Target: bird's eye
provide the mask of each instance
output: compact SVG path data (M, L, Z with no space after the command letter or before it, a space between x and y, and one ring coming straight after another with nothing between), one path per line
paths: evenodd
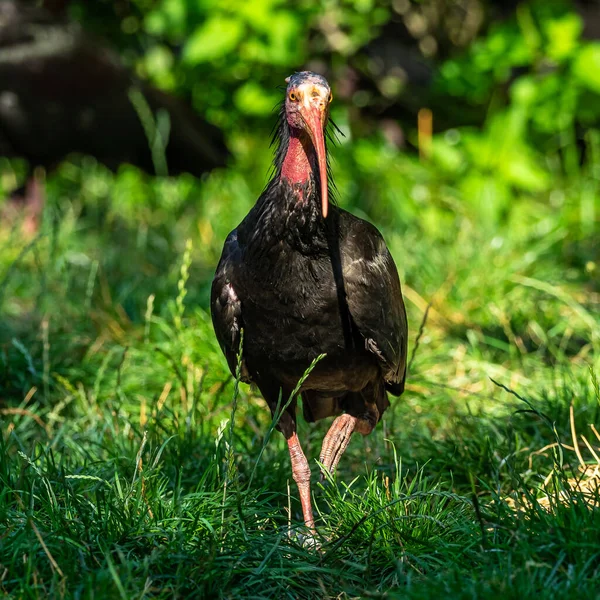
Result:
M290 100L295 102L298 99L297 94L293 93L295 92L290 92L289 97Z
M330 92L330 95L328 99L328 101L330 104L333 98L333 96Z

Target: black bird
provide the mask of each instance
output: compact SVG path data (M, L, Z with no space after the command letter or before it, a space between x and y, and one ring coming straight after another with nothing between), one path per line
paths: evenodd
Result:
M273 414L281 397L284 404L312 361L321 354L325 354L301 387L304 417L308 422L338 414L324 440L319 461L332 473L355 430L365 435L371 432L389 405L387 391L397 396L403 393L406 373L407 320L396 266L377 228L328 202L328 168L325 139L332 93L326 78L311 72L299 72L289 77L278 130L274 175L257 202L239 226L228 235L212 286L211 307L214 329L231 371L235 373L242 328L243 340L241 372L243 381L256 383ZM310 530L315 528L310 496L310 468L296 434L296 398L281 415L277 426L287 439L294 478L298 485L305 523Z

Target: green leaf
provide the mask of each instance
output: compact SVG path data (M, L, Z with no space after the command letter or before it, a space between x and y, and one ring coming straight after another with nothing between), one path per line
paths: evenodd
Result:
M147 13L144 22L144 26L147 32L155 36L164 36L177 38L183 36L185 33L188 16L188 8L185 0L163 0L154 9Z
M581 50L576 57L573 66L573 73L582 85L595 92L600 94L600 43L590 43Z
M579 37L583 28L581 17L574 13L568 13L558 19L550 21L545 25L546 33L549 41L547 51L549 57L559 61L566 59L576 50Z
M234 50L244 34L244 25L239 21L231 18L220 16L216 16L211 18L193 32L184 48L184 60L189 63L194 64L205 62L220 58Z
M303 45L303 41L298 20L294 18L292 14L284 11L279 11L273 15L271 29L268 34L271 59L274 64L286 65L293 62L299 58L299 50Z
M436 166L448 173L459 173L465 164L464 152L456 146L449 143L441 136L437 136L433 138L432 153L432 158Z
M162 45L158 45L148 49L141 62L146 75L155 83L164 90L173 90L176 85L176 81L174 68L175 60L172 51L167 47Z
M508 160L502 164L501 171L506 181L523 190L531 192L538 192L546 190L549 184L549 178L547 173L537 165L533 157L529 156L527 151L515 149L515 153L508 157Z
M280 94L269 93L262 88L259 84L253 81L249 81L240 87L234 94L234 101L237 108L243 113L258 116L262 116L270 114L276 105L280 97Z
M513 101L517 104L529 107L535 101L538 91L539 85L534 77L529 75L526 75L516 80L510 90L510 94Z

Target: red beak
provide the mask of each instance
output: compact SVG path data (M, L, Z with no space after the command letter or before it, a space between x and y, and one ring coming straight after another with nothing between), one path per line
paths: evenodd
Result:
M307 126L308 131L314 146L317 156L321 186L321 192L322 212L323 218L326 218L328 213L328 186L326 153L324 135L324 122L325 111L317 106L312 106L309 108L302 107L301 112Z

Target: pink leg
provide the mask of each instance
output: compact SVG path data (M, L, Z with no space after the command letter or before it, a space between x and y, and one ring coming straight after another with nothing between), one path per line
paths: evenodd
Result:
M325 468L332 474L333 474L341 457L349 444L352 433L356 431L365 435L371 433L377 420L377 416L372 423L370 419L359 418L348 414L343 414L335 419L324 439L320 455L320 461Z
M32 177L28 182L26 188L26 208L22 225L23 231L27 236L31 236L35 234L39 228L45 200L43 178L40 176L39 169L36 169Z
M287 440L291 461L293 477L298 487L304 519L306 527L314 533L315 530L310 491L310 480L311 474L309 464L303 452L298 438L295 431Z
M44 192L43 173L40 169L36 169L34 173L28 180L23 192L20 191L14 192L11 198L9 198L0 217L7 220L11 223L21 221L22 232L28 237L34 235L38 230L43 210L45 193Z

